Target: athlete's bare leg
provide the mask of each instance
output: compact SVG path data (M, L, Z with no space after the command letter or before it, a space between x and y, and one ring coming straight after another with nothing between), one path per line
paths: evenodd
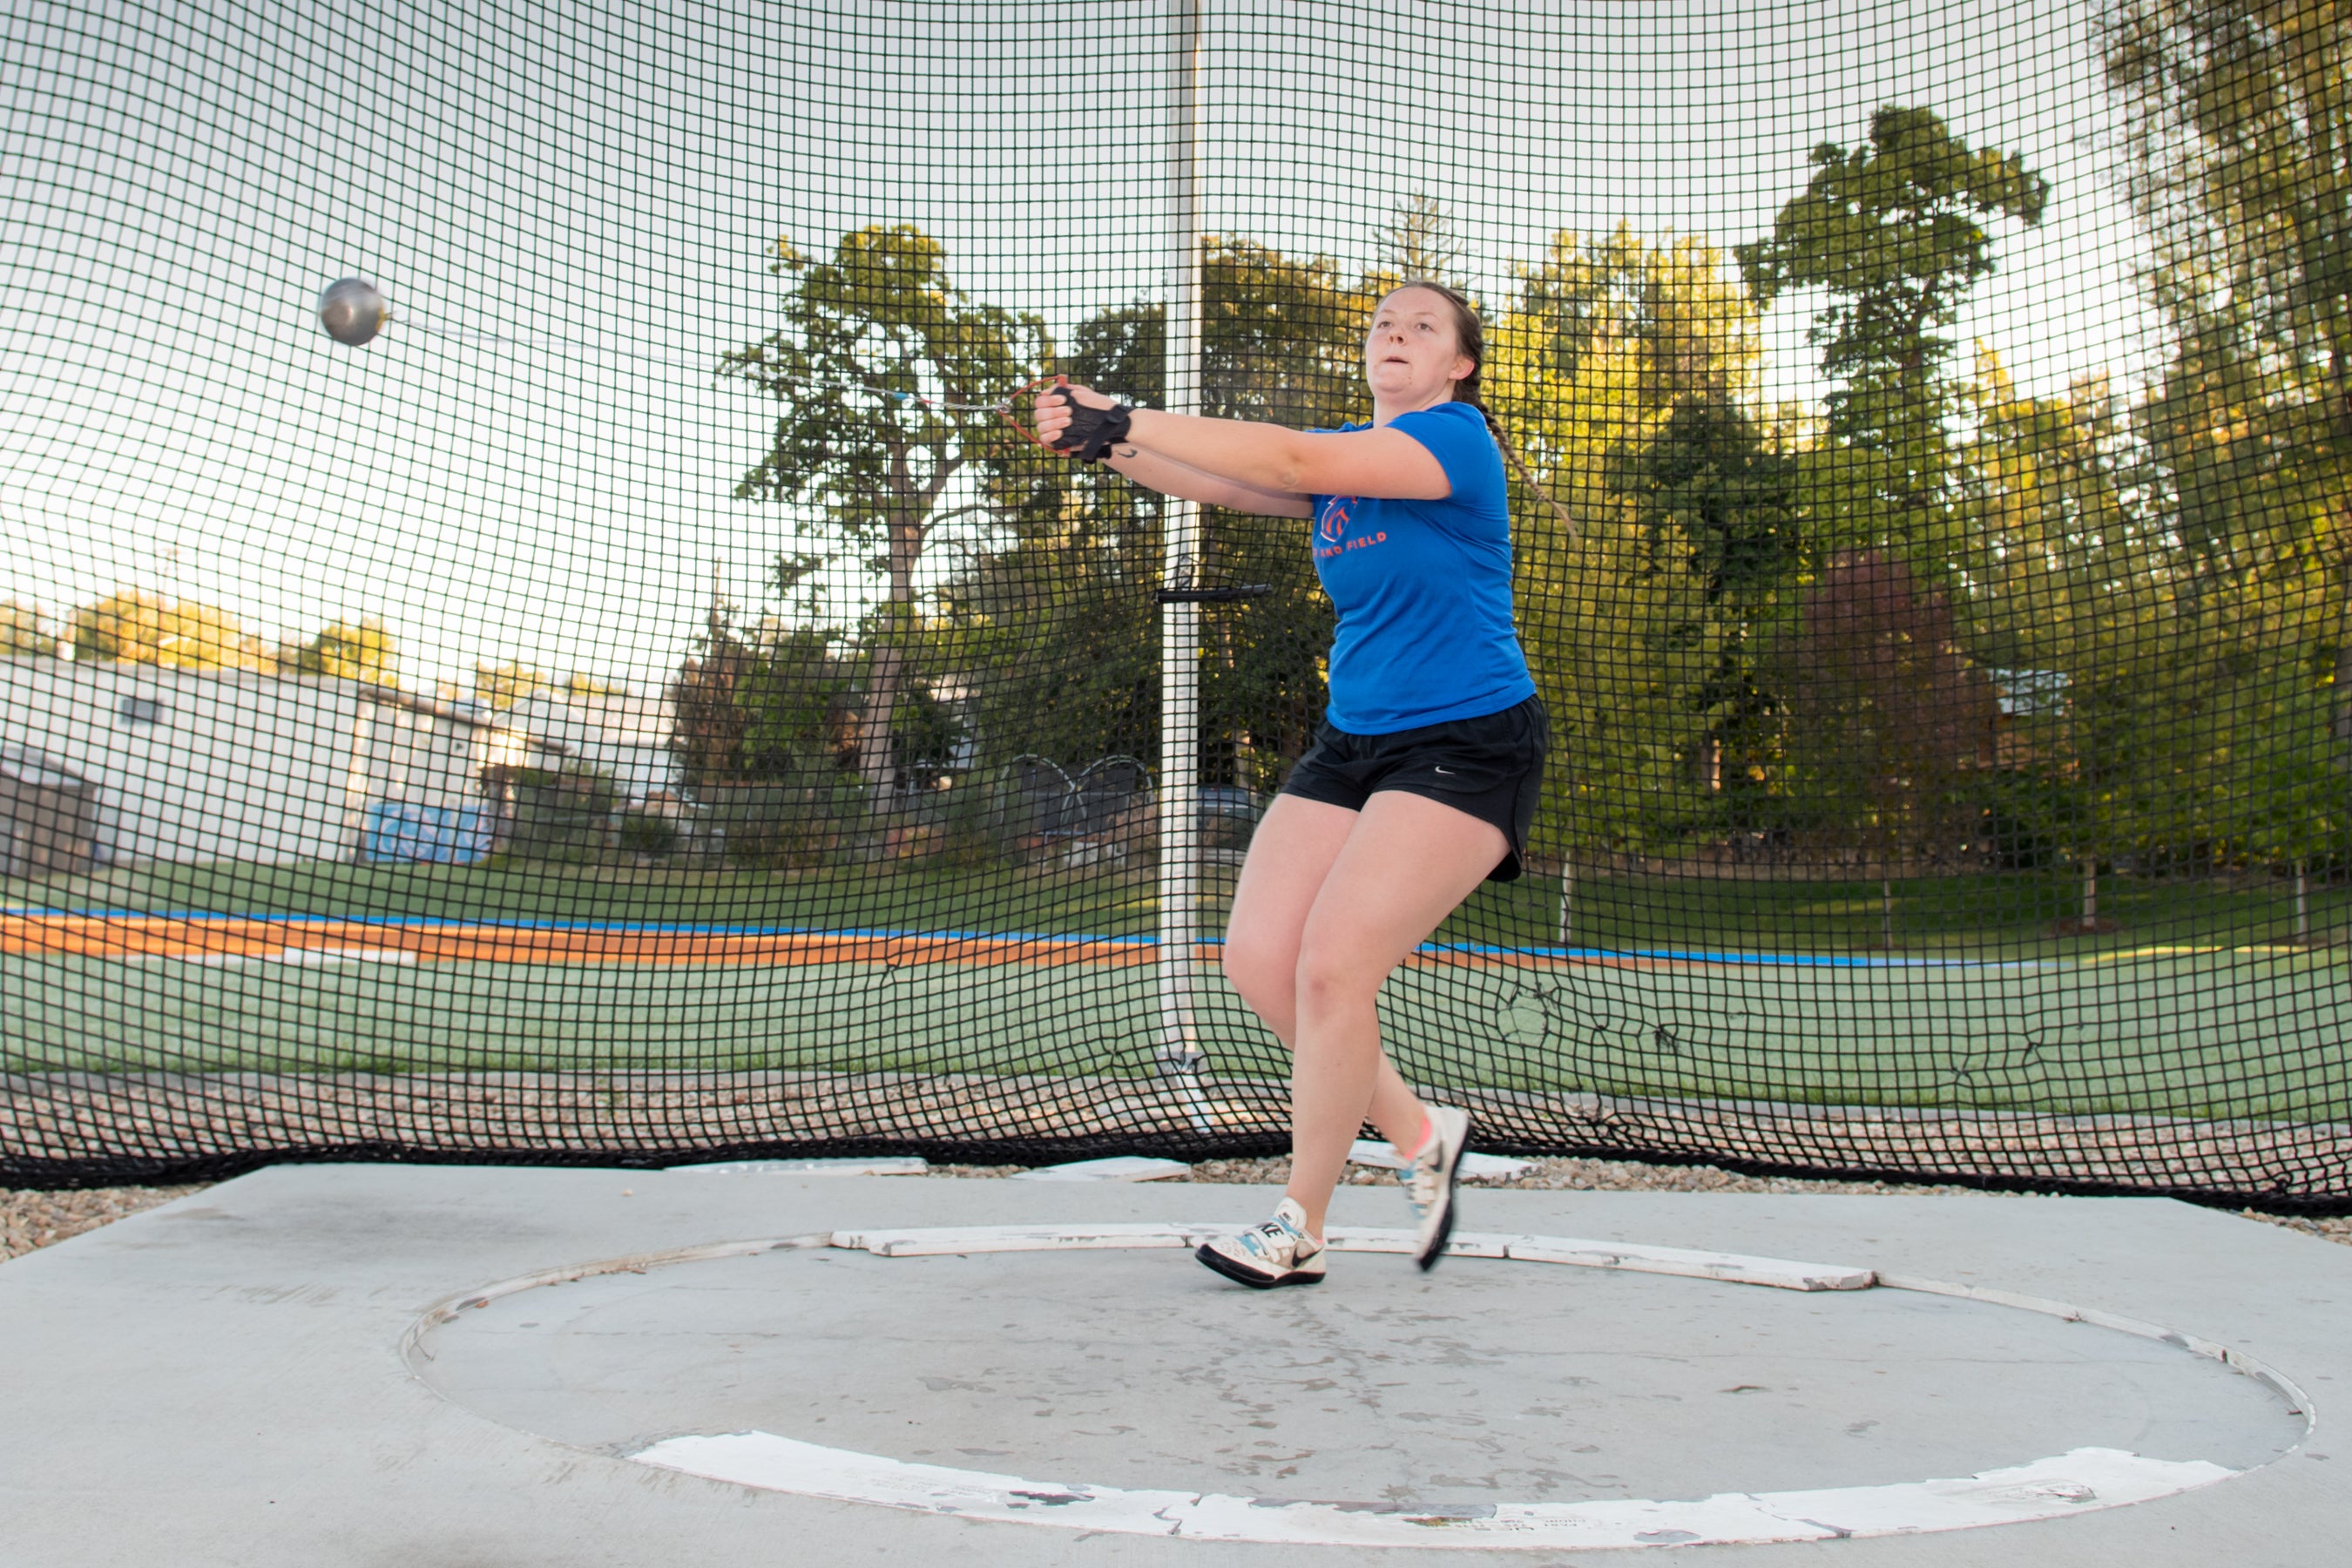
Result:
M1235 892L1223 951L1223 970L1239 993L1286 1048L1295 1048L1297 1036L1298 955L1307 917L1327 877L1360 818L1356 811L1293 795L1278 795L1257 828ZM1416 1145L1425 1126L1424 1107L1382 1053L1368 1120L1403 1150Z
M1297 1037L1298 952L1308 914L1328 872L1358 823L1359 813L1331 805L1284 795L1278 796L1255 834L1236 891L1223 954L1228 979L1286 1047L1294 1048ZM1426 1125L1424 1107L1382 1053L1367 1119L1404 1150L1414 1146Z
M1293 1166L1288 1194L1306 1211L1310 1233L1320 1236L1332 1191L1344 1170L1349 1147L1367 1119L1402 1150L1417 1145L1426 1126L1425 1109L1381 1051L1374 1001L1382 981L1484 879L1507 850L1506 839L1494 826L1423 796L1383 791L1360 813L1289 795L1279 796L1258 828L1236 892L1224 950L1227 973L1244 997L1293 1053Z

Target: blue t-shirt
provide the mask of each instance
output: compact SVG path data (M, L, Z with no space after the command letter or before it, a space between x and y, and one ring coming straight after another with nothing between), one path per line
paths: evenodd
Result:
M1321 583L1339 613L1329 663L1328 721L1343 732L1381 734L1502 711L1535 695L1536 688L1515 632L1511 599L1512 558L1504 462L1478 409L1450 402L1401 416L1389 426L1413 437L1437 458L1452 485L1450 497L1431 500L1315 495L1314 561Z

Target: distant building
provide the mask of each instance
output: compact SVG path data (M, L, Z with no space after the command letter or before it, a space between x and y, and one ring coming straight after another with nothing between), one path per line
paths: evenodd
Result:
M45 752L0 742L0 878L88 872L94 865L96 788Z
M541 748L559 756L566 769L587 769L610 776L621 799L640 804L656 796L682 795L681 774L669 747L675 715L667 698L632 693L568 696L539 692L499 715L502 723L529 733Z
M97 862L352 860L374 847L374 858L472 858L451 845L486 841L476 821L497 814L481 784L486 769L562 765L562 756L504 719L354 679L32 657L0 657L0 744L86 784L92 795L89 851Z
M1995 765L2006 768L2063 766L2069 742L2069 672L2056 670L2021 669L1988 669L1997 700Z
M2025 718L2063 715L2071 677L2066 671L2026 669L1990 669L1986 672L1996 691L2000 715L2004 718Z

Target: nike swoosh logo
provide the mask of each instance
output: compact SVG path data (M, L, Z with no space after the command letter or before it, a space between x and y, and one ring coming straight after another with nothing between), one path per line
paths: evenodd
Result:
M1441 767L1434 767L1433 772L1447 776L1458 776L1451 772Z

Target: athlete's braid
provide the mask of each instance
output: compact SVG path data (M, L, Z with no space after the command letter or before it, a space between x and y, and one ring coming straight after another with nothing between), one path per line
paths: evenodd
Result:
M1549 508L1561 522L1568 541L1573 543L1577 531L1575 517L1533 475L1493 414L1475 398L1463 398L1457 392L1456 401L1465 402L1480 413L1512 472Z
M1470 405L1480 414L1514 475L1549 507L1560 521L1570 542L1576 538L1575 517L1535 478L1492 412L1484 405L1480 390L1484 354L1483 327L1474 308L1461 293L1446 284L1426 279L1412 279L1399 285L1391 294L1411 288L1423 289L1440 294L1453 308L1461 351L1474 361L1471 374L1455 383L1452 400Z

